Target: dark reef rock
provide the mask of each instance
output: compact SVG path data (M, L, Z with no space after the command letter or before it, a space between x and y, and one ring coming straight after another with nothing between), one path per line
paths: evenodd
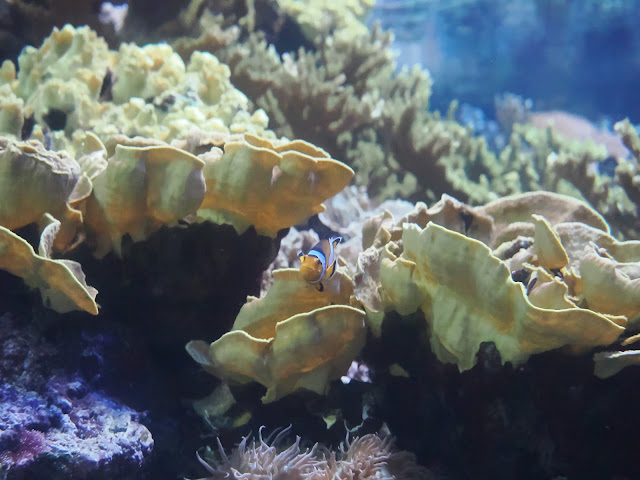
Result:
M140 421L140 414L104 394L92 391L90 386L81 377L68 375L60 365L58 348L42 338L41 328L27 320L5 315L0 318L0 370L3 381L0 385L0 475L8 480L27 479L100 478L138 478L139 471L153 449L154 441L150 432Z
M163 227L144 241L133 243L128 238L123 239L121 259L112 254L97 262L87 251L79 252L80 260L87 277L99 291L97 300L101 306L100 315L110 318L135 329L143 341L156 349L166 349L183 356L185 343L193 339L204 338L213 340L229 330L241 306L245 303L247 295L258 295L262 273L274 259L279 249L280 240L258 235L252 227L239 236L233 227L206 222L176 227Z
M640 468L636 459L637 433L640 428L640 415L632 408L624 407L640 403L640 369L630 368L604 381L594 376L592 354L574 355L558 350L532 356L526 364L515 368L509 364L502 366L499 354L492 343L484 343L478 353L478 364L469 371L459 373L456 365L441 364L430 351L426 338L427 326L421 314L405 317L392 313L384 319L382 340L369 342L362 355L374 374L374 382L367 385L374 402L370 410L371 415L384 421L397 439L398 447L416 453L419 462L434 471L445 472L450 479L485 478L499 479L606 478L629 479L640 478ZM388 366L398 362L411 376L390 376Z
M80 311L62 315L44 308L38 295L28 292L20 278L0 274L0 312L15 312L0 317L0 400L0 458L8 474L7 479L38 478L180 478L183 471L196 471L195 450L201 446L205 428L184 399L207 395L217 380L202 371L183 349L186 342L194 338L215 339L229 329L246 296L259 294L261 275L277 254L280 240L257 235L252 228L239 236L232 227L207 223L161 229L141 243L124 242L121 259L113 254L97 261L84 246L69 255L79 262L99 292L100 313L96 318Z

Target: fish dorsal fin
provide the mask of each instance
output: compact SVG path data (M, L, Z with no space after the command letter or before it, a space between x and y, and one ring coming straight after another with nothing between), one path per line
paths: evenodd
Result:
M336 269L337 261L334 261L332 265L329 267L328 272L328 277L329 279L332 278L335 273Z

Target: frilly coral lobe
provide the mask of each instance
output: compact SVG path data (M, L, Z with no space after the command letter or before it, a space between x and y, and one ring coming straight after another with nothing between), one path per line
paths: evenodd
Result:
M640 286L638 109L630 88L640 38L631 20L639 14L633 2L497 2L296 1L148 2L83 6L67 0L53 3L16 1L1 5L0 46L0 355L0 453L2 478L195 478L444 478L638 478L634 439L640 419L628 406L638 403ZM335 274L322 277L322 289L304 281L297 253L336 236ZM529 72L532 65L546 75L533 86ZM598 81L620 88L593 90Z

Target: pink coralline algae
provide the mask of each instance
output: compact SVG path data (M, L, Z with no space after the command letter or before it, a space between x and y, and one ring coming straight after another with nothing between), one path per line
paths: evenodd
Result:
M4 437L4 447L9 447L12 442L13 444L11 449L4 450L0 455L0 464L5 465L11 465L20 466L31 461L39 455L50 451L51 447L49 446L44 433L33 429L27 429L19 433L15 432Z

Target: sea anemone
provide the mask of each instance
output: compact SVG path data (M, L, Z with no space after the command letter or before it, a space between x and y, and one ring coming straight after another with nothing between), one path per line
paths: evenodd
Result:
M348 437L340 447L337 460L335 454L332 454L329 461L330 465L330 475L320 478L347 480L390 479L396 478L387 471L387 462L392 454L391 449L392 441L391 437L381 437L375 434L368 434L362 437L357 437L351 443Z
M376 434L368 434L350 441L348 437L336 453L316 444L312 448L301 451L299 435L291 446L283 450L276 447L291 427L280 431L272 441L273 434L265 440L262 435L262 426L257 439L248 444L249 437L244 437L236 449L228 457L218 439L218 445L221 461L213 464L208 463L198 455L198 459L211 475L208 479L287 480L392 480L398 478L405 480L416 478L428 478L427 471L416 464L412 455L405 452L392 452L392 437L382 437Z
M295 442L284 450L279 452L276 446L290 428L284 429L271 440L272 435L265 440L262 435L263 427L259 430L258 441L254 440L247 446L249 437L244 437L236 449L227 457L219 439L217 441L221 459L220 463L212 465L205 461L198 455L198 460L211 474L211 480L232 478L236 479L267 480L303 480L325 478L316 476L317 472L327 470L327 462L324 458L320 459L315 454L316 446L301 452L299 443L301 439L297 435Z

